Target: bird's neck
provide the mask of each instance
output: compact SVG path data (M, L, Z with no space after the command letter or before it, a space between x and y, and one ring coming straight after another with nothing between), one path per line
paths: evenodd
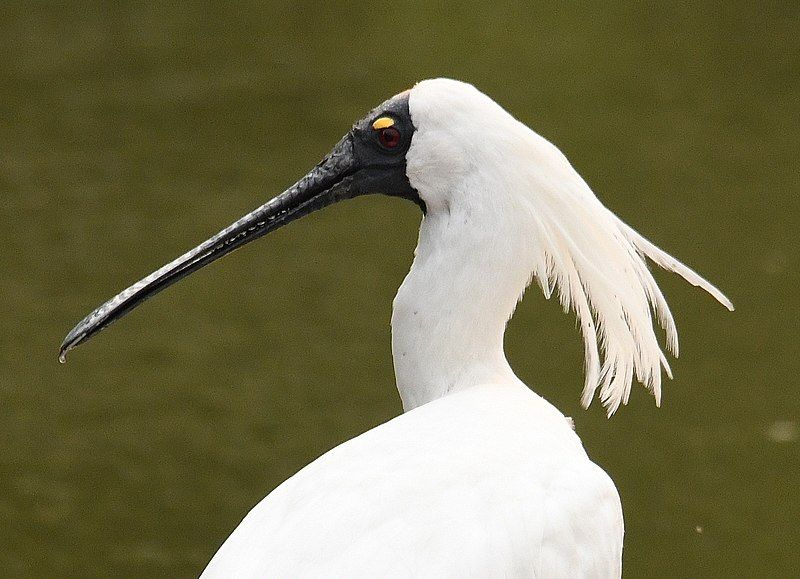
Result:
M504 355L503 340L506 324L530 278L530 269L525 267L523 241L491 223L476 223L467 211L449 210L428 214L423 220L414 262L394 301L392 321L392 344L397 386L406 411L449 394L480 384L517 381Z

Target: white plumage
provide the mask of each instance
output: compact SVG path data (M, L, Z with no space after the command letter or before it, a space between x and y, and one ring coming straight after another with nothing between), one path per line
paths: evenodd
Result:
M556 147L520 123L474 87L449 79L422 81L411 90L408 101L415 132L406 158L408 179L427 207L412 268L395 298L392 322L392 345L398 387L406 413L328 452L279 486L252 510L209 563L203 577L618 577L621 572L623 524L619 496L609 477L590 461L564 415L521 383L508 365L502 348L505 326L527 285L535 278L547 297L556 292L564 308L578 314L586 350L586 380L582 400L587 406L597 390L610 415L627 400L634 378L661 397L661 368L670 371L653 329L652 311L667 333L667 347L677 355L677 333L666 301L646 265L644 257L700 286L732 310L730 302L703 278L644 239L602 205Z
M616 488L606 474L588 459L582 445L562 414L519 382L490 384L474 387L419 407L333 449L283 483L255 507L223 545L205 571L204 577L611 577L620 575L623 521Z

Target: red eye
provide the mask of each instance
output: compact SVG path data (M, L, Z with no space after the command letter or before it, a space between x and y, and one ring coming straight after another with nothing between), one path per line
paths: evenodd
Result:
M394 127L387 127L380 130L378 135L381 145L389 149L397 148L401 141L401 135L398 129Z

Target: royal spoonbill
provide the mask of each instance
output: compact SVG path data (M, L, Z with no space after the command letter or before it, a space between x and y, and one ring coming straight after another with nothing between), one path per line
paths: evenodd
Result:
M604 207L559 150L471 85L448 79L426 80L384 102L355 124L318 165L289 189L98 307L66 335L59 358L159 291L225 254L298 218L336 202L365 194L379 193L413 200L424 212L413 264L393 303L392 353L404 414L334 448L287 480L255 506L219 549L204 571L204 577L615 577L621 574L623 516L618 492L608 475L590 460L566 416L516 378L505 357L502 341L506 325L527 285L534 279L548 297L555 292L564 308L577 314L585 348L585 382L581 401L586 407L597 392L609 415L627 401L633 379L645 385L660 402L662 369L669 375L669 366L654 332L652 314L666 331L666 347L677 355L677 333L669 308L647 265L645 258L702 288L731 310L731 302L706 280L644 238Z

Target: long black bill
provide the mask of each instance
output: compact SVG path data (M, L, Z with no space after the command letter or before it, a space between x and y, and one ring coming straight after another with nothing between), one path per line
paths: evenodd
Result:
M77 324L68 334L60 347L59 360L64 363L68 352L126 314L147 299L193 272L245 244L279 228L292 221L336 202L362 193L359 187L352 187L358 167L353 148L353 135L349 132L323 161L293 186L196 247L123 291L97 308Z

